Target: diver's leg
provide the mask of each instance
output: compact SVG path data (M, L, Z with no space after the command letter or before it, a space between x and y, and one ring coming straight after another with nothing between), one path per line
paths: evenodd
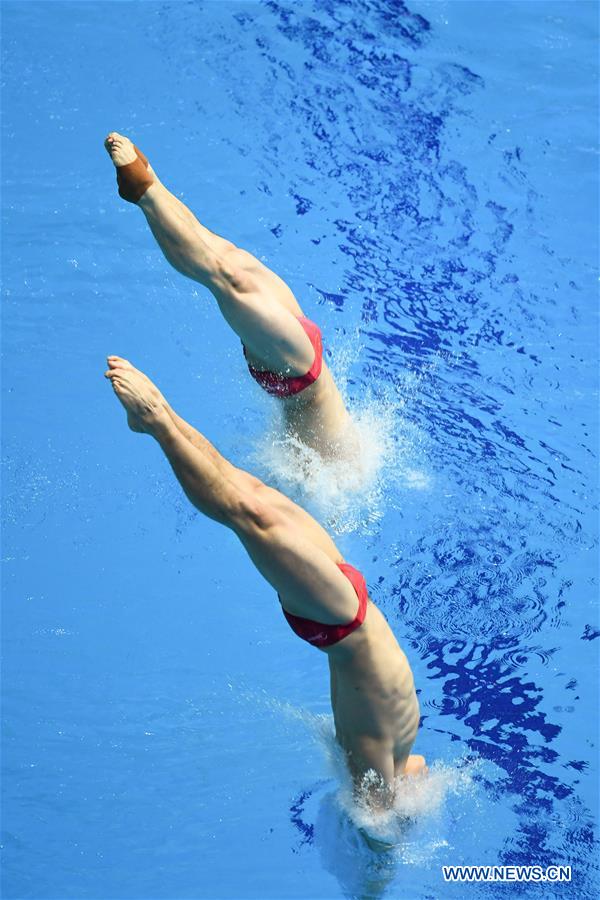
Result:
M143 209L146 204L150 210L147 216L151 227L156 226L156 237L165 255L171 264L190 277L199 280L196 276L206 258L201 255L203 246L213 254L222 254L235 246L231 242L215 234L201 224L188 207L164 187L147 160L142 154L146 172L140 167L137 176L147 176L136 194L130 197L121 184L120 194L127 199L138 204ZM119 174L140 154L129 139L112 131L105 140L105 146ZM144 203L144 196L151 187L151 195L157 195L154 204ZM178 243L183 243L183 249L177 250ZM199 246L195 248L194 242L199 242ZM186 248L190 254L185 253Z
M210 288L215 278L217 266L227 252L234 249L233 244L211 232L200 223L189 209L180 201L159 181L155 181L138 202L146 218L152 232L168 262L182 274Z
M239 337L254 361L281 372L290 369L292 375L304 374L312 365L314 352L307 336L296 318L303 314L291 291L250 254L231 243L213 235L160 183L156 183L145 192L138 204L144 213L152 231L167 259L177 270L207 287L216 299L223 317Z
M148 186L144 180L139 198L135 192L131 197L143 211L154 235L166 258L178 271L209 288L215 297L225 319L238 335L249 352L251 361L269 368L294 375L304 374L312 365L314 353L311 343L297 319L302 311L289 287L277 276L250 254L205 228L187 207L164 187L150 168L152 181ZM118 170L128 166L138 158L130 140L113 132L106 139L105 146ZM146 171L139 163L135 163L143 174L146 179Z
M109 378L112 371L131 369L138 373L139 379L145 383L147 389L159 395L162 404L168 413L173 423L186 440L190 442L193 446L207 455L222 474L237 485L246 489L251 490L261 483L258 479L241 469L235 466L219 453L213 445L196 429L176 413L156 386L144 373L134 368L128 360L111 354L107 360L109 369L106 374ZM136 417L128 414L128 422L132 430L140 430Z
M253 289L260 288L266 295L266 302L274 301L295 316L302 316L302 310L292 292L285 282L250 253L238 247L234 243L215 234L199 222L194 214L157 179L138 202L159 245L168 261L184 275L205 285L214 293L218 301L222 299L218 294L226 294L231 281L223 283L218 276L220 267L236 273L238 282L243 283L247 290L250 282Z
M292 503L257 480L241 481L230 476L230 465L205 438L199 447L187 439L170 416L162 394L146 376L130 365L113 365L106 373L117 396L127 411L129 425L135 430L151 434L159 443L190 502L202 513L232 529L241 541L258 570L280 595L283 605L289 612L328 624L350 621L356 613L356 592L335 563L342 559L330 537L309 515L298 510L292 518L282 510Z
M116 395L126 410L129 425L133 430L150 434L157 440L168 459L185 493L196 508L208 517L228 526L240 515L246 501L251 500L230 475L236 469L204 438L201 446L194 444L182 433L173 420L161 392L145 375L126 361L115 357L109 357L110 368L105 374L111 382Z

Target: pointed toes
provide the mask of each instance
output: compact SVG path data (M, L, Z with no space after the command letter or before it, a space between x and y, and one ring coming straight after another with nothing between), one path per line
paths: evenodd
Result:
M106 358L110 369L123 368L133 368L132 364L126 359L113 355Z

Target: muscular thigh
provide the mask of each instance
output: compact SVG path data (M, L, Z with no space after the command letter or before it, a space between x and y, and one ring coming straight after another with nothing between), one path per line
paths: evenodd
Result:
M271 371L284 373L289 376L304 375L310 368L314 359L314 349L300 322L283 306L276 302L263 287L253 284L254 290L241 290L214 291L215 295L224 318L240 339L246 351L248 362L256 368Z
M257 498L279 514L291 532L304 537L316 548L323 552L334 563L341 562L343 558L331 537L315 518L281 492L257 480L254 488Z
M246 273L253 281L260 292L265 292L267 296L271 298L290 312L295 316L303 315L302 310L292 291L283 279L265 265L249 252L240 248L235 247L227 251L226 258L231 264Z
M256 567L277 592L285 609L292 614L327 624L351 621L356 612L357 604L356 594L351 584L325 550L315 541L310 530L295 523L273 506L260 500L255 494L248 504L249 515L243 513L233 527Z

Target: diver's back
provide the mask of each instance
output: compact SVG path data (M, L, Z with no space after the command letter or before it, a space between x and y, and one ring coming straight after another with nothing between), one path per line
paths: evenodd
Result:
M352 743L353 736L369 737L391 751L395 761L408 757L416 736L419 722L419 707L412 673L407 659L384 616L373 603L369 602L366 618L362 626L338 644L327 649L332 679L332 702L336 726L340 739L345 746Z

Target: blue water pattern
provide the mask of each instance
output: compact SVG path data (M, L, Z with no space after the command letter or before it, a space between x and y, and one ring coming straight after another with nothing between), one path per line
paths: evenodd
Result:
M597 4L586 2L396 2L392 0L224 2L61 2L3 2L3 288L4 332L3 896L7 898L332 898L597 897L598 705L597 518ZM320 492L294 485L294 456L277 457L272 403L248 377L239 348L207 291L168 268L137 209L119 200L101 140L113 128L132 136L164 180L213 229L255 253L289 281L305 309L323 328L328 357L354 410L372 420L377 470L364 490L331 492L316 512L335 530L344 556L360 567L412 663L423 721L415 750L428 756L433 778L395 851L377 855L364 846L339 808L331 751L326 661L289 631L276 601L228 532L194 514L153 443L130 432L102 374L106 353L124 354L156 379L175 407L234 460L282 484L310 506ZM571 884L444 884L441 866L445 864L570 864Z

